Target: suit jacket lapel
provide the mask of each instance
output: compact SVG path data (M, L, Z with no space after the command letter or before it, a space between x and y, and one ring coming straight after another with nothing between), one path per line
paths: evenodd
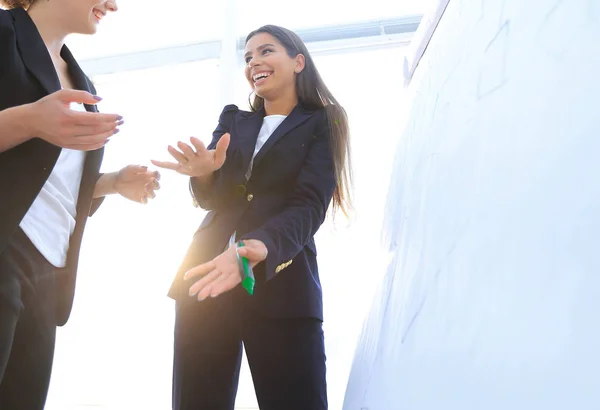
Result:
M312 114L310 111L306 111L299 103L276 129L268 139L257 154L253 163L253 168L257 166L271 147L272 147L282 138L288 133L303 123L310 118Z
M10 9L15 21L18 44L24 64L40 83L49 95L61 89L61 84L48 51L34 23L23 8ZM87 153L84 168L80 199L85 197L86 201L79 201L78 206L86 202L91 195L103 156L103 148ZM67 63L71 80L76 89L92 92L92 86L67 47L63 46L61 50L61 56ZM87 111L97 112L96 106L85 105Z
M21 8L9 10L15 20L15 26L18 46L24 63L27 68L41 84L48 94L55 92L61 89L60 82L48 51L34 23L26 11Z
M61 56L68 66L70 77L75 89L86 91L92 93L92 85L90 84L88 79L71 53L67 46L63 46L61 52ZM96 112L98 111L96 105L87 105L86 103L85 107L87 111Z
M79 202L78 206L88 206L90 198L93 192L104 153L104 147L97 150L87 152L83 173L82 182L80 190L80 198L85 199ZM61 56L68 66L70 78L75 89L81 90L93 93L93 87L68 48L64 45L61 51ZM85 107L88 112L98 112L96 105L87 105L86 103ZM82 208L82 212L89 212Z
M248 168L254 152L259 132L261 128L265 113L264 109L244 115L236 122L236 132L238 139L238 143L241 151L243 175Z
M61 84L48 51L34 23L26 11L20 8L10 10L15 20L15 25L17 33L17 40L23 61L28 70L32 73L49 95L61 89ZM87 78L67 47L63 46L61 50L61 56L67 64L69 69L69 73L76 89L83 90L90 92L91 88ZM96 106L85 105L87 110L97 112Z

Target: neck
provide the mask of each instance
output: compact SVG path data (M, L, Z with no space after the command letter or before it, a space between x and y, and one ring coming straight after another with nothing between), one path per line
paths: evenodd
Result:
M50 2L46 1L36 1L28 10L29 15L38 29L39 33L49 52L54 57L59 58L61 50L69 33L64 30L64 24L61 19L59 12L50 7Z
M289 115L290 113L298 103L298 98L296 93L294 89L293 93L271 100L266 100L265 98L264 104L266 115Z

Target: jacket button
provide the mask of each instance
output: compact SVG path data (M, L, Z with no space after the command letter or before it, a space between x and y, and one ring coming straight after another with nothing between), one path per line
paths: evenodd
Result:
M247 201L249 202L253 200L253 194L248 194L247 197Z

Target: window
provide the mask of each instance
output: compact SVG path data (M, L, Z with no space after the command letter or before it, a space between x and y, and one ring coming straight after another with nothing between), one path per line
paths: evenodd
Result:
M166 296L171 281L205 212L191 206L187 177L166 171L162 173L162 187L157 198L145 206L117 198L108 198L95 216L89 220L83 245L73 314L67 326L59 330L48 408L59 410L97 405L102 409L170 409L174 302ZM148 164L149 158L166 159L170 157L165 147L194 135L209 142L220 111L212 101L218 97L218 62L210 60L150 70L129 72L94 78L99 93L104 99L99 108L104 112L119 112L127 122L107 146L103 171L117 170L130 163Z
M168 409L171 405L171 382L174 303L165 294L205 212L191 206L186 177L163 170L159 196L146 206L111 197L89 222L82 250L75 305L69 324L59 330L48 410L80 410L91 405L103 410L142 408L150 410ZM317 235L320 272L324 290L326 343L330 408L341 408L361 324L388 260L378 245L389 172L402 124L402 62L407 48L401 43L326 52L309 46L319 70L330 90L347 110L350 120L355 180L354 190L355 218L349 225L341 214L336 221L328 220ZM164 65L160 67L93 76L100 97L100 111L123 114L126 124L107 146L103 171L112 171L132 162L149 165L148 159L169 159L166 146L194 135L208 143L224 103L234 103L247 110L249 90L241 65L237 67L233 101L223 101L222 70L231 70L217 59ZM71 38L70 45L75 55L82 60L126 53L125 59L136 59L135 52L222 38L222 6L207 14L205 4L184 1L175 20L167 15L175 12L156 0L120 1L120 12L104 21L98 35L89 39ZM295 29L392 17L419 13L421 4L407 0L396 4L378 0L351 7L338 0L318 3L314 0L296 6L294 14L269 0L258 6L239 1L238 14L244 18L235 30L238 37L267 22ZM258 409L248 366L243 364L236 405L241 409Z
M238 22L238 35L245 36L251 31L265 24L273 24L285 27L293 30L348 23L374 19L383 19L392 16L419 14L423 8L423 1L401 0L391 2L387 0L373 0L366 2L349 3L341 0L307 0L297 3L291 3L289 7L284 7L280 1L274 0L262 0L259 8L255 3L241 0L237 0L239 16L243 16Z
M100 23L98 33L93 36L72 36L68 41L77 59L85 59L161 48L209 40L217 40L223 37L223 10L218 3L213 7L209 9L207 3L200 1L179 1L175 5L163 0L127 0L118 2L119 8L118 12L109 15Z
M319 269L324 295L325 320L324 324L328 372L328 392L331 409L341 409L357 340L363 323L363 319L371 305L372 296L385 271L387 260L380 247L380 232L393 157L400 132L402 86L401 65L406 47L389 48L315 57L315 62L328 87L347 111L350 123L354 177L354 218L349 225L342 215L326 222L317 235L316 242L319 249Z

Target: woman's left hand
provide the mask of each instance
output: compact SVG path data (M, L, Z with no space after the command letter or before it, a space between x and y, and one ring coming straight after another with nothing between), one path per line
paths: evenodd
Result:
M211 261L195 267L186 272L184 279L189 280L195 278L200 278L190 288L189 292L190 296L197 295L198 300L202 301L209 296L216 297L236 287L241 281L236 252L236 245L231 247ZM249 240L244 240L244 247L238 248L239 255L247 258L251 267L255 266L266 259L268 253L266 247L263 242L251 239Z
M160 177L159 171L149 171L147 167L136 165L129 165L120 170L116 175L114 183L114 188L117 193L124 197L133 201L145 204L151 199L156 197L155 191L160 189L159 181Z

